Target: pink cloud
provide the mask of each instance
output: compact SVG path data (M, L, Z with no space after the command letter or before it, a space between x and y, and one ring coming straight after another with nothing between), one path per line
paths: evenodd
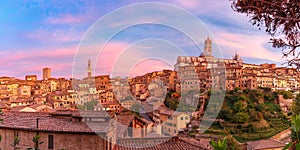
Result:
M72 59L74 56L76 51L76 47L66 47L64 48L51 48L42 50L36 49L32 49L24 51L6 51L6 53L1 55L4 58L0 60L0 66L1 64L0 70L6 70L0 72L0 76L3 75L14 76L18 77L23 78L24 75L29 74L35 74L40 75L41 70L45 67L49 67L56 71L57 74L60 74L59 70L66 74L67 77L70 77L70 75L72 68Z
M48 23L56 25L67 25L80 24L85 23L91 19L88 14L84 15L76 15L64 14L66 15L62 15L58 17L49 17L46 21L46 23Z
M28 38L35 39L39 41L54 42L75 42L80 41L80 40L84 33L83 31L80 31L73 28L68 28L70 29L64 29L46 30L37 30L26 35Z
M197 0L187 0L189 1L185 0L176 0L175 3L176 3L180 6L182 6L188 9L198 8L197 7L199 8L200 3L201 5L201 1Z
M102 74L105 73L111 73L115 62L118 58L118 57L122 52L123 50L127 48L129 44L128 43L120 42L111 42L106 46L100 54L98 58L97 66L95 67L96 69L96 73ZM129 56L127 57L132 57L130 56Z
M6 59L0 59L0 64L2 64L6 63L10 61L15 61L27 59L40 58L54 58L67 57L74 56L76 48L77 47L68 47L66 48L58 48L48 49L44 50L34 49L23 51L16 51L18 52L12 51L7 51L4 58Z
M147 74L145 73L151 72L164 70L166 69L173 70L173 66L170 66L170 64L168 64L162 61L158 60L153 60L149 59L140 62L131 68L130 67L130 71L128 75L128 76L132 77Z
M215 34L216 40L218 45L219 44L221 48L222 46L223 53L231 53L233 54L236 50L242 57L246 57L260 59L264 59L272 61L280 62L282 61L281 52L274 52L268 49L263 46L267 41L268 38L264 36L258 36L254 37L251 35L245 35L222 32L220 32Z

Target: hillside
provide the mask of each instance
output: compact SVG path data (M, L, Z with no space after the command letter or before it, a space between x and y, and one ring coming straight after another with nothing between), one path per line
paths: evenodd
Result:
M282 113L278 104L277 101L278 94L282 94L286 97L290 97L292 95L288 92L273 92L269 89L245 90L241 90L237 89L235 90L226 92L224 103L218 116L218 122L214 122L214 123L206 133L226 135L224 134L232 134L238 141L243 142L248 141L268 138L288 128L289 124L285 114Z

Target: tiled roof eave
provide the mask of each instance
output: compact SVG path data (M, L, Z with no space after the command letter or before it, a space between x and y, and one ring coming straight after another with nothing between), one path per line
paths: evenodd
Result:
M52 130L38 129L34 128L36 129L30 128L14 127L12 127L0 126L0 129L6 129L19 130L28 131L37 132L37 131L41 132L45 132L60 133L73 133L88 134L106 134L107 132L108 131L97 132L89 131L91 132L81 131L68 131L56 130Z

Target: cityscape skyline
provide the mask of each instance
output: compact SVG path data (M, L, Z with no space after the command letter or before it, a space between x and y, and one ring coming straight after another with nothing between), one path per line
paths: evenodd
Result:
M101 1L101 5L97 5L97 2L92 1L74 2L58 2L37 1L33 2L22 2L24 3L8 2L1 6L0 15L3 21L0 24L3 28L0 31L1 35L6 35L0 41L1 45L0 50L2 56L0 76L12 76L22 78L27 74L36 74L41 78L40 69L46 67L53 68L52 72L54 77L71 77L73 61L78 44L81 38L91 25L105 14L120 7L135 3L135 1L117 3L108 1ZM202 1L192 1L188 4L183 1L170 1L166 0L161 2L171 4L181 7L193 13L209 27L213 34L213 39L218 45L224 54L224 58L229 58L236 50L243 58L245 62L258 64L265 63L275 63L279 66L282 62L281 55L281 51L272 49L268 41L268 37L256 28L247 23L247 19L243 15L237 14L230 9L230 3L225 1L218 3ZM180 34L170 29L156 25L157 26L141 25L141 26L128 29L119 34L107 47L108 51L110 52L102 63L95 66L95 74L108 74L111 67L111 60L125 48L136 40L155 37L166 39L173 43L179 44L182 49L190 56L198 56L201 51L190 45L189 41ZM10 8L15 8L20 11L17 13L13 13ZM150 68L146 62L141 68ZM157 62L153 66L161 66L161 63ZM135 72L145 72L145 70L138 70ZM17 20L11 20L11 17L20 19ZM145 31L152 31L146 35ZM176 60L169 60L175 63Z

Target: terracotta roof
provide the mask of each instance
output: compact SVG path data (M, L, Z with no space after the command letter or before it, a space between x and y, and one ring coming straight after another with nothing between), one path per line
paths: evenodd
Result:
M282 148L286 145L284 144L274 140L259 140L257 141L246 142L247 146L251 146L254 149L258 149L256 150L263 149L279 148Z
M169 116L171 116L175 113L174 112L173 110L163 110L159 113L161 114Z
M159 144L150 144L146 145L142 143L141 144L123 145L124 146L116 144L114 150L161 150L159 149L166 150L204 150L208 148L204 148L198 145L194 145L187 142L183 140L179 139L175 141L172 141L172 140Z
M58 110L50 114L53 116L54 114L54 116L61 115L65 116L80 117L88 117L92 118L101 117L109 117L113 116L113 113L112 112L100 111L81 111L75 110L77 111L69 110Z
M135 116L134 114L123 114L121 115L117 115L117 122L127 126L131 125L130 124L133 120Z
M160 106L155 109L159 111L166 110L171 110L164 105L160 105Z
M52 106L48 104L35 104L28 106L34 109L36 109L40 107L50 107L52 110Z
M18 98L11 101L11 103L15 103L24 102L31 102L34 100L30 100L28 97L28 99L26 98L18 97Z
M108 131L109 127L111 127L111 121L97 122L82 122L74 120L72 117L57 117L53 116L48 113L34 112L36 113L20 112L7 112L0 116L3 120L4 121L0 124L0 128L3 128L14 129L39 131L52 132L57 132L78 133L88 133L92 134L96 132L99 133L104 133ZM36 129L37 118L39 118L39 127L37 128Z
M121 114L123 115L118 115L116 120L117 122L117 137L122 137L122 134L127 130L130 125L130 123L134 120L135 116L134 114Z
M14 106L16 107L12 107L11 110L12 111L16 111L16 112L20 111L25 108L30 106Z
M7 109L8 107L6 103L2 102L0 102L0 109Z

